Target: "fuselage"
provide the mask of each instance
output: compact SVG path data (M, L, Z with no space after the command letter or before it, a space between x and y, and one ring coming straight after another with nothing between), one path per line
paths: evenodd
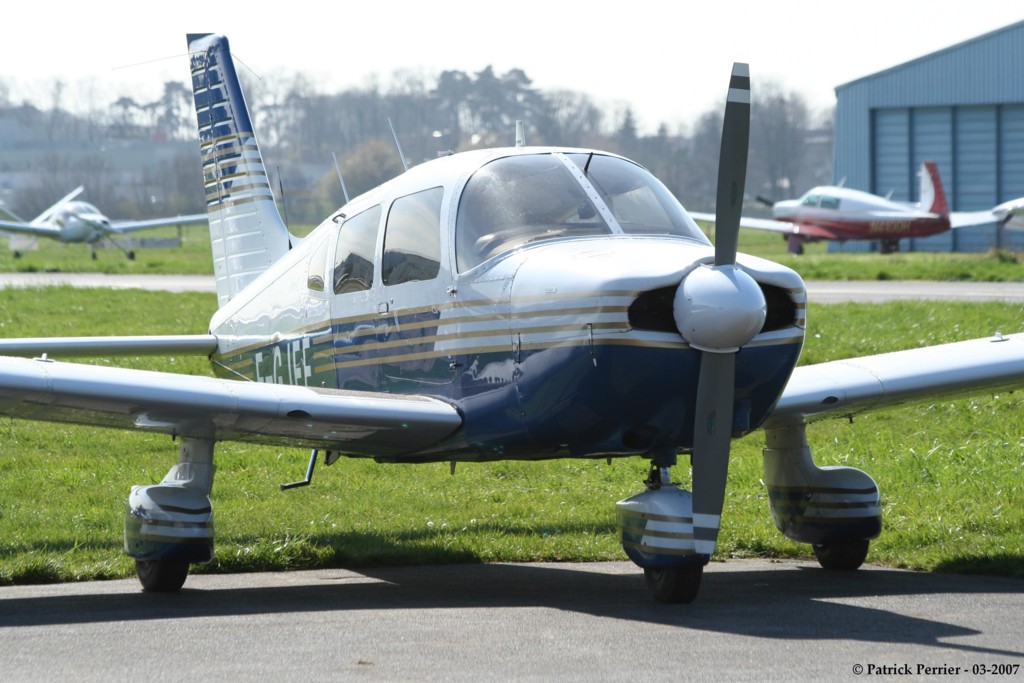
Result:
M795 223L811 236L839 239L887 239L930 236L951 229L948 215L928 212L914 206L897 203L869 193L842 187L823 186L814 188L798 199L776 202L772 208L773 217L777 220ZM816 228L822 234L815 235Z
M74 243L84 242L91 243L100 239L105 235L100 226L106 226L109 230L110 220L92 204L80 201L72 201L62 204L53 215L52 222L59 230L58 239L63 242Z
M672 310L675 291L688 272L713 260L713 247L666 189L645 170L619 157L575 150L519 148L460 154L423 164L343 207L217 313L210 325L221 344L212 361L218 375L255 381L439 397L456 405L464 416L464 429L429 452L404 454L399 460L439 460L636 454L660 447L687 448L692 444L694 403L700 354L683 340ZM769 307L762 331L737 356L737 385L734 433L744 433L759 425L783 389L803 342L805 292L794 271L760 259L741 256L737 263L759 282Z

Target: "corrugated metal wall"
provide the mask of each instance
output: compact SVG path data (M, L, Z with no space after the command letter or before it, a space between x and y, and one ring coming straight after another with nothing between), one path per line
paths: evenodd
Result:
M838 87L834 176L848 186L905 201L916 201L920 190L917 175L924 160L936 160L952 209L965 211L989 208L1009 199L1024 196L1024 21ZM958 231L903 243L900 248L924 250L984 250L999 244L1024 250L1024 235L1012 232L1001 236L994 227ZM850 244L841 249L875 249L870 244Z

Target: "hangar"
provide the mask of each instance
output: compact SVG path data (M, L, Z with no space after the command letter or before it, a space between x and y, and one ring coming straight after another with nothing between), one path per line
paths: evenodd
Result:
M906 201L918 201L918 173L923 160L937 161L951 208L963 211L986 209L1007 200L1024 196L1024 20L969 40L837 87L834 180L845 185ZM953 231L928 238L902 241L901 250L983 251L999 245L1024 251L1024 234L1009 232L1002 236L995 227ZM857 248L850 242L843 249Z

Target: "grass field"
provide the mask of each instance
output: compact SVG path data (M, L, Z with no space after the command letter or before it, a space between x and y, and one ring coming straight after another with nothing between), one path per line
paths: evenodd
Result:
M197 571L229 571L451 562L624 559L614 529L614 502L641 491L647 462L635 457L614 462L567 460L533 463L461 464L452 477L446 464L402 466L343 459L331 467L320 467L311 487L281 493L277 485L303 477L308 453L224 442L218 445L213 496L217 529L215 562ZM817 423L808 430L818 463L858 466L876 478L882 491L885 529L869 555L870 562L918 569L1024 575L1024 412L1017 394L932 403L864 416L851 425L841 421ZM124 503L131 485L158 482L177 458L177 447L168 437L0 418L0 583L78 580L130 576L134 565L121 551ZM215 303L213 295L57 288L45 290L0 290L0 336L35 336L204 332ZM884 305L818 305L811 310L804 363L1022 330L1021 305L903 303ZM807 557L810 547L789 542L771 524L761 471L762 436L756 433L735 443L718 557ZM204 358L118 358L118 365L201 374L208 372Z
M1017 253L1007 252L939 254L931 253L909 253L884 255L876 253L828 253L826 243L811 244L804 255L796 256L787 253L785 243L777 234L755 230L741 230L739 242L740 251L776 261L793 268L807 280L865 280L1024 281L1024 268ZM178 248L138 248L136 260L130 261L117 249L101 249L95 262L90 258L88 246L80 244L67 245L48 240L39 240L39 250L27 252L16 260L4 244L0 244L0 272L91 272L141 274L212 274L211 250L207 229L203 227L189 227L181 230L182 247ZM173 237L179 235L176 227L145 232L148 237ZM294 229L297 235L306 235L313 226L300 226Z

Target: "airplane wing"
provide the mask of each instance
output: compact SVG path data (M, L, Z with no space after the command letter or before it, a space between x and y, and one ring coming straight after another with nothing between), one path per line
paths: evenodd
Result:
M999 221L1003 223L1006 228L1017 230L1024 229L1024 198L1018 198L996 206L993 211Z
M949 218L953 228L969 227L979 225L999 224L1010 229L1024 229L1024 197L1008 201L994 207L990 210L967 212L951 212Z
M956 228L973 227L983 225L992 225L1000 222L1000 219L994 210L981 210L983 211L963 212L950 212L949 217L951 228Z
M60 235L60 230L57 226L43 225L39 225L29 222L18 222L14 221L0 220L0 232L5 232L25 234L40 236L56 237Z
M431 398L273 384L60 362L47 359L0 357L0 414L27 419L73 423L164 433L172 436L229 440L333 450L351 454L390 457L411 451L427 449L456 432L462 424L462 417L453 405Z
M111 221L110 232L121 234L134 231L167 226L182 226L198 224L207 224L209 216L205 213L162 218L139 220L121 220Z
M0 200L0 220L5 220L17 222L25 222L20 216L9 210L2 200Z
M817 225L804 223L798 224L791 222L743 216L740 220L740 227L776 232L791 235L801 235L807 237L830 239L839 239L840 236ZM687 211L689 215L696 220L715 223L716 219L714 214L691 212Z
M810 421L830 417L847 417L870 410L967 394L974 392L1019 388L1024 381L1024 334L1007 336L998 334L993 337L797 367L794 371L783 393L765 424L769 426L794 421Z

